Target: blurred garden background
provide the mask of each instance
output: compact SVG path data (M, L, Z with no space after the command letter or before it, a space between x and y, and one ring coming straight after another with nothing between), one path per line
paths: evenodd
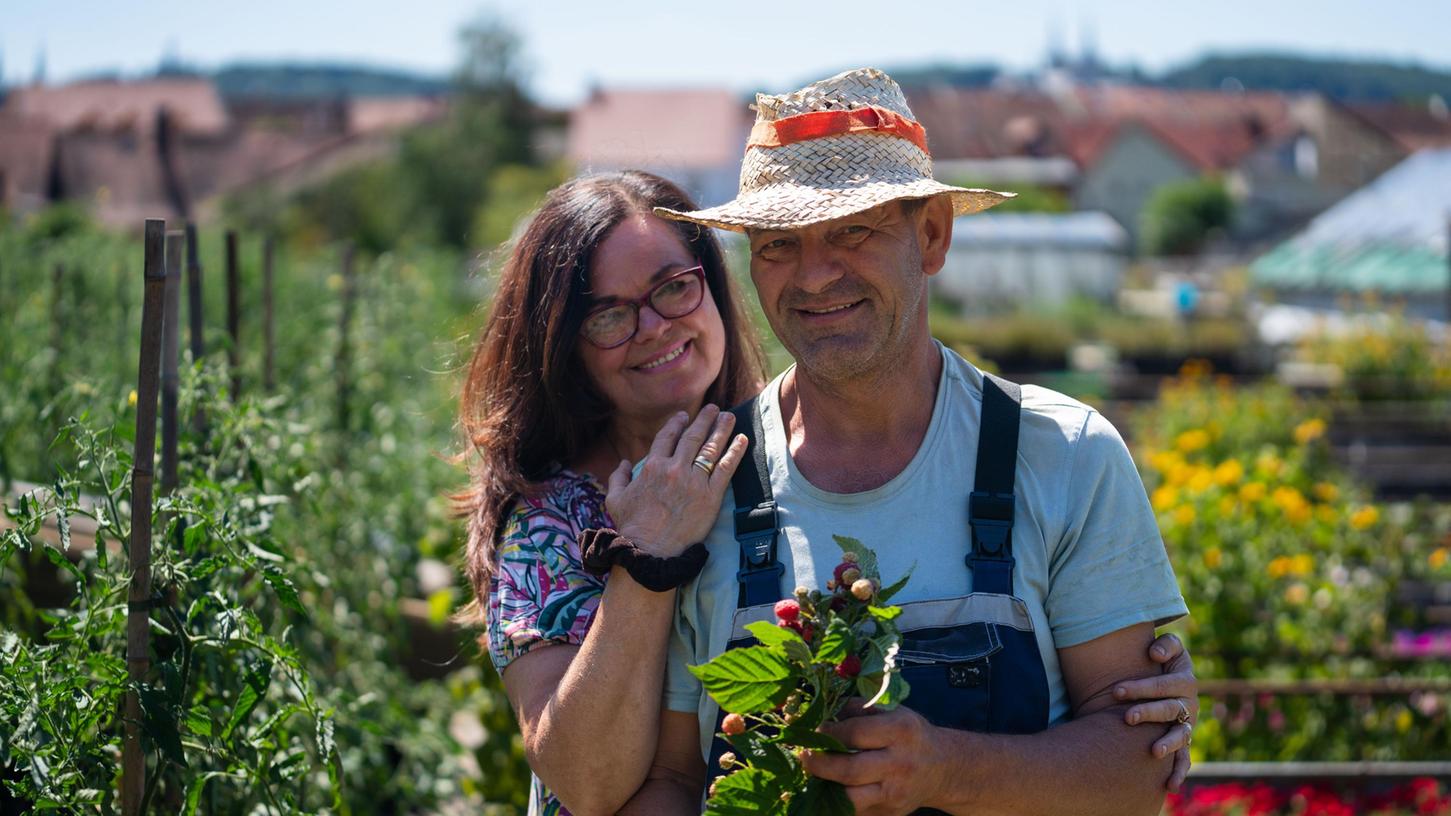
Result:
M149 69L50 77L45 50L18 76L12 40L0 60L0 600L0 812L119 812L127 602L143 295L143 218L166 219L168 249L181 273L175 474L163 476L154 511L151 670L139 688L148 765L146 805L152 813L522 813L529 781L512 715L488 660L450 617L468 598L448 495L463 483L454 413L459 370L489 309L492 277L509 238L546 190L576 173L641 166L681 182L707 206L733 197L752 90L784 91L857 62L703 75L668 65L690 57L691 20L669 15L641 24L662 48L651 80L608 81L614 48L602 48L572 98L562 98L548 51L530 46L531 16L471 12L454 23L451 69L382 68L375 60L224 60L173 41ZM933 60L862 54L897 77L929 135L939 178L1020 192L1008 206L958 221L949 265L933 282L932 331L971 360L1013 379L1054 387L1096 406L1123 431L1139 465L1192 616L1172 628L1190 645L1203 690L1190 788L1165 806L1176 814L1451 814L1451 62L1431 63L1408 33L1451 22L1436 3L1412 4L1364 33L1407 32L1405 51L1346 51L1369 4L1342 2L1295 22L1263 10L1273 48L1193 40L1183 19L1159 38L1183 41L1174 60L1146 68L1120 39L1110 55L1098 49L1097 6L1034 7L1034 54L998 64L965 46ZM744 290L751 289L738 236L723 235ZM790 362L758 319L774 371Z

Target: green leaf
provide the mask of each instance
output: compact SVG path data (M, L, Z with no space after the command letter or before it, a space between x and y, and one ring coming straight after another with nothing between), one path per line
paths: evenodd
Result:
M814 750L842 753L849 752L849 748L838 740L820 731L812 729L802 729L793 725L782 732L778 738L781 743Z
M185 805L182 811L182 816L194 816L198 808L201 796L208 781L217 777L228 776L227 772L212 771L200 775L193 780L188 788Z
M891 621L898 617L902 611L901 607L897 606L871 606L867 608L870 615L874 618L880 621Z
M756 732L748 731L734 736L728 736L727 739L741 759L754 767L762 768L784 779L788 779L795 775L797 767L796 760L786 753L783 747Z
M844 553L853 553L858 557L857 566L864 577L876 580L880 579L876 555L872 550L866 547L857 539L845 536L833 535L834 540Z
M229 740L234 732L246 719L262 700L270 681L272 666L271 661L264 661L251 668L244 680L244 685L235 702L228 722L221 735L221 739Z
M868 701L865 705L883 710L891 710L901 703L908 695L910 691L910 685L898 672L894 671L885 675L885 681L875 696Z
M817 648L814 660L818 663L827 663L833 665L840 663L853 649L855 639L850 627L843 618L833 618L827 629L826 633L822 636Z
M785 806L779 798L785 789L783 780L763 769L745 768L719 778L715 783L715 795L708 800L705 813L709 816L756 816L760 814L785 813Z
M912 565L902 577L891 585L884 587L877 592L876 602L879 604L885 604L905 586L915 570L916 561Z
M746 625L745 629L753 635L761 645L768 646L784 645L788 641L795 640L800 641L802 637L793 630L765 621L757 621Z
M183 537L183 550L186 555L191 556L196 554L207 540L207 525L203 522L198 522L186 527Z
M185 720L187 729L190 733L210 738L213 734L213 725L209 712L204 706L198 705L191 708L188 712Z
M143 729L148 736L168 759L177 765L183 767L187 765L177 723L166 694L160 689L142 685L138 690L138 698L143 711Z
M805 789L793 796L788 812L788 816L855 816L854 806L847 795L844 787L839 783L814 777L809 777Z
M745 627L764 646L781 648L792 662L803 667L809 666L812 661L811 649L796 631L764 621L750 623Z
M688 667L692 674L701 680L703 687L725 711L735 713L757 713L771 709L780 704L795 686L796 676L784 653L762 646L730 649L703 665Z
M290 579L281 569L269 564L262 564L261 569L264 577L285 606L306 617L308 613L301 603L295 586Z

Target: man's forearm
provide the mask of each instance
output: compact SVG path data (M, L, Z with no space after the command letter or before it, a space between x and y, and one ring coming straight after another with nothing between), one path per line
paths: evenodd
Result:
M946 768L947 791L932 806L956 814L1061 814L1119 816L1160 813L1171 762L1151 756L1150 748L1160 733L1154 729L1136 729L1123 723L1122 707L1113 707L1078 718L1045 732L1029 735L997 735L942 729L941 756Z

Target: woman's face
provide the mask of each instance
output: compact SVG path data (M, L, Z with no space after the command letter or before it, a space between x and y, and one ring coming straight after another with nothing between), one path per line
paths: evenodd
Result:
M696 411L721 369L726 344L722 320L707 285L698 308L683 317L664 319L649 305L639 305L637 331L630 340L614 348L602 349L580 336L578 348L585 370L616 411L615 424L652 424L679 410ZM653 215L633 214L614 227L597 248L592 262L590 308L644 297L656 284L699 263L673 227Z

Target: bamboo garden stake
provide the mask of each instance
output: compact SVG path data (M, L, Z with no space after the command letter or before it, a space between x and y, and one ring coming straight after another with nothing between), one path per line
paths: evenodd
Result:
M165 221L149 218L145 223L144 275L145 287L142 314L142 327L138 375L135 436L132 475L132 513L128 559L132 575L129 588L127 619L127 662L130 687L125 698L125 733L122 762L122 808L125 816L135 816L140 813L145 785L145 756L141 742L142 713L136 686L143 682L149 669L149 618L151 587L150 563L152 490L155 448L156 414L165 283L163 260Z

